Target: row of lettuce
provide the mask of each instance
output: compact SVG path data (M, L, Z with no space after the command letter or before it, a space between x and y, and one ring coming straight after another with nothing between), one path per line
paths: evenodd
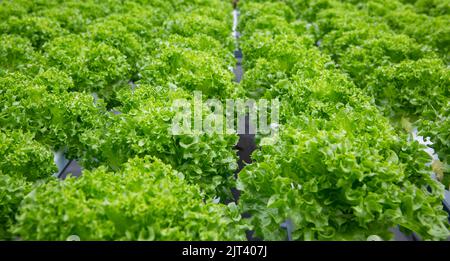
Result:
M232 199L230 189L236 185L233 175L237 165L236 153L233 148L237 141L237 135L171 135L168 130L175 112L171 110L172 101L179 98L190 98L194 90L202 91L205 97L225 98L239 96L239 88L235 85L230 68L233 64L231 25L231 6L229 2L215 1L154 0L144 1L71 1L44 0L40 1L1 1L0 6L0 131L0 239L64 240L71 235L77 235L83 240L245 240L245 226L240 223L240 213L235 204L217 204ZM77 159L83 167L83 176L78 179L71 178L61 181L52 176L57 170L53 160L53 151L64 149L68 158Z
M440 58L423 50L419 44L405 36L390 32L388 27L381 24L376 28L364 21L373 19L353 6L333 1L247 1L241 4L240 28L242 35L240 43L245 57L244 62L246 73L242 84L249 97L279 98L281 102L281 124L278 143L274 144L265 141L273 137L262 137L259 144L262 148L253 154L254 163L248 166L239 174L238 187L242 192L238 205L251 216L250 221L256 237L272 240L283 240L287 236L278 226L288 219L293 225L292 238L298 240L363 240L374 234L386 239L392 238L390 228L399 225L402 231L413 231L425 239L445 239L449 234L447 215L441 206L444 186L432 178L432 168L426 165L431 159L419 143L410 139L407 134L396 129L374 103L380 99L370 89L390 88L381 83L375 88L368 80L376 79L382 82L384 78L374 77L376 70L406 70L398 79L412 82L416 80L407 77L416 75L420 82L411 86L401 86L392 99L405 99L400 104L392 100L383 107L395 112L402 108L411 113L416 113L423 105L414 105L413 98L443 106L447 94L442 81L448 73ZM403 59L406 67L409 63L422 74L408 70L389 62L390 54L398 60L411 53L418 55L415 60ZM309 12L317 17L318 28L299 15ZM418 90L423 96L405 95ZM320 49L316 46L318 32L321 40ZM431 94L419 89L433 87ZM423 78L427 71L436 78ZM379 74L384 77L394 77L395 75ZM385 83L398 83L387 79ZM400 44L393 39L403 40Z
M289 219L294 227L293 238L297 240L324 240L365 239L374 233L385 239L392 238L388 228L398 225L406 231L414 231L425 239L444 239L449 235L446 215L441 206L443 186L431 178L432 170L427 164L429 159L422 146L394 127L385 115L407 112L441 128L430 128L434 140L441 138L445 154L448 143L442 123L423 104L439 107L448 95L444 81L449 73L443 65L445 59L434 46L429 48L410 37L394 31L388 23L373 30L366 27L387 20L383 15L369 19L368 11L359 4L330 1L242 1L240 31L246 73L242 84L234 84L231 27L231 5L228 1L210 0L61 1L55 0L25 1L0 2L0 155L5 158L0 164L0 238L7 239L64 240L72 234L85 240L244 240L246 230L254 230L256 237L267 240L284 240L287 234L279 225ZM175 112L171 108L172 102L178 98L191 99L195 90L202 91L204 98L278 98L281 102L279 137L260 137L253 164L246 166L235 181L237 135L171 135L168 131ZM374 90L381 87L367 87L377 81L393 82L375 71L381 68L406 71L398 81L398 90L405 98L385 101ZM67 158L77 159L83 167L83 177L58 180L51 176L57 171L53 159L53 151L65 149ZM238 204L224 204L232 199L230 189L237 186L242 192ZM420 92L416 102L408 89L414 91L432 87L432 92ZM416 71L412 80L409 69L399 66L409 61ZM409 7L420 15L432 15L419 10L421 4ZM437 20L444 8L437 6L433 15ZM250 213L250 219L241 219L241 213ZM365 44L350 42L362 37ZM343 14L352 10L352 20ZM357 27L366 33L351 33Z
M289 9L285 11L286 21L277 21L277 28L284 28L286 22L295 24L295 28L305 28L301 21L306 22L306 34L311 36L321 51L329 55L340 70L349 76L356 86L372 97L380 110L400 130L411 132L418 130L419 135L430 138L433 148L441 161L435 161L433 165L439 179L448 187L450 183L450 133L450 71L448 67L448 57L450 42L450 16L448 1L422 1L410 2L376 0L370 1L358 1L314 0L304 1L290 0L285 2ZM433 15L423 13L423 6L440 9Z

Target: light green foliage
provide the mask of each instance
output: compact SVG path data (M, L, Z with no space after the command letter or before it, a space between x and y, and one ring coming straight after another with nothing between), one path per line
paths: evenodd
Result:
M213 54L208 51L198 50L172 42L163 42L158 49L158 53L146 62L141 72L142 78L141 82L164 86L173 85L191 91L201 91L205 96L212 97L226 97L232 93L234 88L233 79L233 73L227 68L232 64L227 64L224 59Z
M449 156L441 151L448 151L448 142L438 142L448 136L445 121L438 111L450 100L450 73L447 65L448 55L448 15L431 17L424 14L416 13L415 9L396 1L375 0L377 1L348 1L344 4L336 1L319 11L315 19L320 28L321 48L333 58L341 69L350 75L355 84L373 97L376 103L384 114L392 119L395 125L399 118L410 118L415 125L426 127L424 134L430 135L431 140L435 140L436 144L431 145L435 150L440 151L440 156L443 160ZM309 8L318 7L316 2ZM429 126L435 126L432 132Z
M203 201L201 190L196 186L187 184L182 173L175 171L157 159L151 158L130 160L123 168L113 173L107 172L105 168L100 168L94 171L86 171L80 179L69 178L63 181L53 180L36 188L23 202L18 215L18 222L13 230L21 239L30 240L64 240L71 235L77 235L83 240L241 240L245 239L244 226L239 224L240 220L240 215L235 205L224 205Z
M235 62L230 51L233 46L230 23L231 5L220 1L125 1L65 1L41 0L37 1L1 1L0 6L0 78L0 101L1 153L0 174L1 216L2 224L0 238L5 239L15 238L9 227L14 224L16 211L23 197L31 191L34 182L52 175L56 170L50 150L65 149L67 158L80 160L87 173L80 181L93 182L104 189L103 185L121 187L129 181L120 174L106 173L106 169L124 172L123 165L131 157L153 155L185 174L173 171L158 160L154 169L178 178L164 178L160 176L141 181L150 169L142 167L125 170L140 183L147 184L148 191L156 194L143 193L140 187L134 187L133 196L121 201L122 207L111 207L118 213L137 197L147 195L159 206L143 210L142 205L150 201L143 201L134 207L136 211L142 211L141 222L134 225L132 233L123 230L119 221L115 220L117 227L108 232L111 223L91 234L94 239L200 239L207 240L244 239L243 230L237 225L230 225L240 218L237 207L203 202L220 197L222 201L231 198L230 190L234 183L233 174L236 168L236 156L233 148L238 136L205 135L173 136L168 132L173 114L169 106L174 98L188 98L192 90L202 90L211 97L224 98L235 95L241 89L234 85L230 67ZM44 181L37 191L54 195L43 200L39 210L47 214L49 198L53 205L78 202L57 192L58 181ZM182 57L180 63L171 64L172 60L159 59L158 54L162 51ZM28 217L20 221L30 226L47 226L41 220ZM180 96L177 91L170 92L171 98L165 96L175 83L187 91ZM137 89L128 84L130 80L155 84ZM40 234L39 239L66 239L60 234ZM146 71L150 64L157 64L159 75ZM67 187L72 191L77 188L78 181L67 180ZM23 239L36 239L30 231L19 235ZM82 210L65 206L70 213L83 214ZM167 186L173 193L169 198L160 186ZM86 214L84 222L90 222L95 209ZM154 218L153 227L147 227L147 216ZM114 115L109 109L121 110L128 114ZM91 174L86 169L103 165ZM179 74L171 74L178 66L182 68ZM168 46L179 46L174 54ZM135 213L128 213L126 218L132 218ZM188 14L195 15L196 19L190 19ZM99 99L93 98L93 91Z
M126 56L116 49L102 42L96 43L75 35L55 39L44 46L49 65L54 66L68 73L73 78L75 85L76 91L85 91L96 92L101 91L120 81L126 81L130 76L130 65L127 63Z
M37 73L38 70L43 67L43 58L36 52L34 50L29 40L16 35L12 35L2 34L0 37L0 76L2 76L9 72L21 71L31 74Z
M92 95L74 92L65 92L64 88L70 88L73 84L67 75L55 69L50 69L47 71L42 71L35 79L30 79L21 74L12 74L0 79L0 127L11 130L20 129L33 133L34 139L56 150L65 146L71 148L70 152L76 155L81 154L84 150L80 141L80 136L85 130L102 125L103 116L106 112L101 102L95 104Z
M21 131L5 131L0 129L0 156L1 154L0 168L0 238L5 239L9 239L11 235L8 230L11 225L15 222L15 215L21 201L31 189L33 182L38 180L45 179L56 172L56 167L53 162L53 155L49 148L35 141L31 133L25 133Z
M9 230L11 226L15 221L15 216L17 212L19 206L24 197L31 191L32 187L32 183L23 178L24 177L6 175L0 172L0 234L0 238L3 240L10 239L12 236Z
M424 171L422 165L428 161L428 156L424 152L417 154L419 150L410 144L401 145L391 140L381 144L375 142L375 146L369 147L367 137L361 138L349 135L344 131L337 132L336 127L325 127L319 130L312 128L300 130L291 128L284 130L280 144L273 146L265 146L254 157L257 163L246 168L240 175L239 188L243 190L241 201L244 205L244 210L252 214L252 223L257 234L268 240L284 240L284 234L278 229L278 224L289 218L294 224L294 238L302 240L364 240L368 235L377 234L386 239L391 237L388 228L398 224L428 239L445 239L448 235L448 228L446 224L446 215L441 206L442 185L431 179L429 171ZM313 122L305 120L306 125L331 125L321 121ZM427 191L427 186L431 186L431 192Z
M439 240L449 236L448 216L442 209L443 185L431 178L432 170L444 185L449 181L449 96L450 77L448 66L448 0L399 0L344 1L330 0L240 1L239 46L232 37L232 6L228 0L142 0L128 1L106 0L65 1L55 0L4 0L0 5L0 239L43 240L65 240L73 234L84 240L245 240L245 230L254 230L257 237L267 240L284 240L287 234L279 225L288 219L294 224L294 240L364 240L371 234L390 240L389 228L399 225L403 231L416 232L424 239ZM172 120L176 112L172 106L176 99L192 100L194 91L202 91L203 99L265 98L281 100L278 137L257 136L259 147L253 155L254 162L245 167L235 180L237 134L171 133ZM429 166L431 159L420 144L390 124L398 117L407 118L419 127L419 134L429 136L440 159ZM51 150L65 149L65 157L79 161L83 170L82 177L63 180L49 177L56 171ZM240 84L235 83L232 70L236 62L232 52L237 46L243 50L244 78ZM242 192L238 204L223 204L232 201L231 189L237 186ZM212 111L205 105L200 113L204 120ZM242 213L252 214L249 219L241 220Z
M44 17L30 16L26 16L19 18L12 16L0 26L0 31L1 31L7 34L16 34L29 39L31 42L33 47L40 48L47 42L58 36L63 35L64 31L60 28L58 23L51 19Z
M89 132L84 136L84 141L90 149L84 164L106 163L113 168L117 168L129 158L136 156L152 155L159 158L179 171L184 173L188 181L199 185L211 198L217 196L223 200L231 197L230 193L234 183L233 172L237 168L235 151L231 148L237 143L237 135L209 134L194 134L173 135L171 131L173 118L176 112L171 107L174 100L178 98L193 99L186 92L156 89L146 85L139 85L132 96L126 92L119 97L127 113L116 115L110 114L106 128L100 128L95 132ZM206 107L204 113L208 112ZM93 163L91 159L96 159Z
M426 166L430 158L419 143L408 141L407 136L396 132L375 106L364 88L367 81L355 81L363 89L358 89L352 81L338 69L340 65L356 79L356 75L364 79L380 67L389 70L387 65L410 61L417 71L392 67L392 77L404 75L403 83L413 76L426 82L425 77L433 79L429 88L439 82L445 71L438 59L419 59L429 54L413 41L403 36L392 38L378 30L388 30L387 26L357 29L364 23L350 15L346 23L328 26L325 32L337 32L325 40L325 48L335 52L338 64L322 53L307 38L284 32L274 33L271 29L243 26L244 32L242 46L248 60L245 64L247 73L243 81L251 96L255 89L265 98L278 97L281 101L281 120L280 133L276 144L267 144L267 137L262 137L260 144L261 148L252 155L254 163L245 167L239 175L238 188L242 190L240 201L243 211L251 215L249 221L257 236L267 240L284 240L287 234L278 226L288 218L294 225L293 238L297 240L363 240L374 233L385 239L391 239L390 227L399 225L408 231L414 231L426 239L445 239L449 234L446 212L442 210L443 185L431 178L431 167ZM403 102L401 106L407 110L416 105L412 97L408 96L410 104ZM384 88L399 81L388 79L377 85ZM248 4L242 9L245 17L247 11L252 14L254 5ZM442 94L442 88L436 86L434 100ZM329 13L319 17L324 20L330 18ZM408 87L401 85L401 89L407 94ZM394 39L399 40L400 44L394 45Z
M440 109L430 110L427 112L434 116L429 119L423 119L419 120L420 134L426 137L430 137L430 139L433 144L432 146L442 162L437 164L437 173L441 180L444 185L450 190L450 132L448 131L450 128L450 103L447 99L447 103L443 105Z
M35 181L49 176L56 172L56 167L53 162L53 155L49 148L33 140L33 135L29 133L24 133L20 131L0 131L0 155L2 155L2 159L0 163L0 172L2 175L6 175L22 177L30 181Z
M387 101L388 106L382 106L383 109L390 109L392 114L402 112L407 115L415 115L427 118L435 118L434 111L438 110L448 102L450 95L450 70L447 70L440 59L421 59L416 61L405 60L405 61L392 65L381 66L375 69L367 83L367 90L381 103Z

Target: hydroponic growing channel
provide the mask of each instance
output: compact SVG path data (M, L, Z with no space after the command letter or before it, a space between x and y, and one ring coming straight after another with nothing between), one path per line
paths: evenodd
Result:
M75 236L82 240L371 240L445 240L449 237L450 183L450 72L449 68L450 16L448 1L326 0L243 1L213 0L147 0L125 1L2 0L0 8L0 240L66 240ZM195 131L171 133L177 112L173 104L195 100L198 94L203 105L191 115L205 124L212 122L222 111L210 102L278 100L277 119L269 123L274 135L249 131L260 129L252 120L251 106L230 113L237 118L231 125L243 123L246 133L221 127L222 132ZM184 124L196 126L197 122L189 118ZM182 107L190 112L191 105Z

